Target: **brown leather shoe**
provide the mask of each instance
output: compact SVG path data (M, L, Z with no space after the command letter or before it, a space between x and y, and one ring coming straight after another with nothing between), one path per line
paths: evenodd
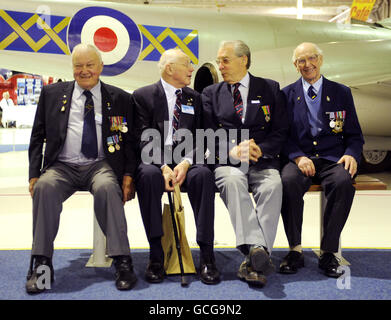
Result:
M266 277L262 272L258 272L254 271L250 265L245 261L243 261L238 271L237 275L240 280L245 281L250 285L253 286L262 287L266 285L267 281Z
M275 269L273 264L268 253L263 248L257 247L253 247L250 251L249 255L250 259L250 265L253 271L264 273L262 274L267 275L268 275L272 273Z

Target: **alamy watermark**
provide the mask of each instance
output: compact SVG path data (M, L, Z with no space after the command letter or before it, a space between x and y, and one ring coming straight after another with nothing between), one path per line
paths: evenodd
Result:
M216 130L208 129L196 129L195 137L190 130L183 128L177 130L173 139L176 145L174 149L171 145L166 145L160 132L156 129L149 128L144 130L141 136L142 145L141 158L142 162L146 164L159 163L172 164L179 163L185 158L192 158L194 164L214 164L218 163L223 165L230 164L238 167L242 172L247 172L249 167L249 163L229 156L230 150L244 141L249 140L249 129L225 129L221 128ZM168 121L164 121L164 137L167 137L168 131Z

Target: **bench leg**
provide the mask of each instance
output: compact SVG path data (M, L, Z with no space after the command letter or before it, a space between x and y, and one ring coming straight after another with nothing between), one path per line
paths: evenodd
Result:
M323 221L323 217L326 204L326 198L323 191L322 193L321 191L320 198L320 206L319 204L320 210L320 243L321 243L323 236L324 230ZM342 254L341 243L341 238L340 236L339 243L338 251L335 255L340 261L341 266L342 265L350 265L350 264L347 260L343 258ZM320 256L320 249L318 250L314 250L318 257Z
M94 213L93 234L93 252L88 261L85 267L110 267L112 263L112 259L107 256L106 251L106 238L101 229L97 221L95 214Z

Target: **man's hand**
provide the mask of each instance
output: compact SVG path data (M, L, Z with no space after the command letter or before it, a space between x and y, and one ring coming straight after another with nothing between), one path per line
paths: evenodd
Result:
M176 175L172 169L167 165L165 165L162 169L161 168L165 183L165 190L168 191L174 191L174 186L177 182L176 177Z
M122 184L123 198L123 202L124 204L128 201L133 199L135 196L135 188L133 178L129 176L125 176L124 175Z
M31 178L29 181L29 192L31 196L32 197L33 197L34 187L39 178Z
M261 150L258 145L257 145L253 139L249 139L251 140L247 140L243 141L238 145L232 148L229 154L233 159L249 163L249 161L252 161L257 162L259 158L263 155Z
M303 156L301 156L294 159L294 160L296 164L304 175L307 176L313 177L314 176L316 172L314 164L312 160L307 157Z
M187 172L190 166L190 164L187 160L183 160L182 162L177 165L174 169L174 173L176 178L176 182L180 184L178 185L181 186L186 178Z
M357 172L357 168L358 166L357 162L353 156L348 155L344 155L339 159L338 164L343 163L345 164L344 168L349 171L349 174L351 175L352 179Z

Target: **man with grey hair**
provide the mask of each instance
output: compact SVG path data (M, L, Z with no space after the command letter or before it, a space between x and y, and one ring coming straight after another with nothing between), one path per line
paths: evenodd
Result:
M179 138L178 134L182 129L191 132L195 143L196 129L201 128L201 99L198 93L187 87L191 82L191 77L194 69L189 57L179 49L170 49L163 53L158 64L161 72L161 78L158 82L136 90L133 94L133 99L135 110L135 128L142 156L150 143L141 139L143 132L157 130L161 142L152 151L158 153L158 157L149 162L142 157L142 162L138 167L136 175L136 188L141 212L146 233L150 246L150 260L145 273L145 277L148 282L155 283L162 282L165 276L164 265L164 254L161 242L161 238L163 234L162 223L162 212L161 199L164 191L173 191L176 184L186 188L193 209L197 231L196 240L200 248L200 277L202 282L206 284L217 284L220 280L220 274L216 267L213 247L214 235L214 179L213 174L206 165L195 163L196 157L196 144L187 152L181 152L180 157L175 157L176 151L181 149L181 145L186 143Z
M279 155L286 138L288 129L283 96L278 83L272 80L253 76L248 71L251 59L249 47L242 41L223 41L217 53L217 63L224 81L205 88L202 94L204 126L215 131L223 129L228 131L236 128L238 138L217 143L215 145L229 146L227 155L220 155L220 150L215 150L216 156L214 170L216 182L221 197L229 212L236 236L236 247L244 254L245 258L238 271L238 277L251 285L262 286L266 285L266 277L274 268L270 257L277 230L282 198L282 186L279 171L280 164ZM248 170L241 169L243 163L248 164ZM249 189L253 194L255 206L249 193ZM247 137L242 137L241 132L247 133Z
M131 135L133 119L130 94L120 89L103 83L99 78L104 66L98 50L92 45L78 44L72 51L72 60L74 81L61 82L43 87L38 104L29 147L29 190L33 200L33 234L32 255L26 290L30 294L43 292L46 288L40 280L41 267L46 266L50 271L50 279L54 282L54 272L52 263L53 245L59 226L60 214L62 210L62 203L77 190L88 190L93 194L95 215L100 226L107 239L107 254L114 259L116 286L118 290L130 290L135 284L137 279L133 270L127 233L127 226L123 203L134 198L135 194L133 179L136 166L136 160L133 139ZM42 162L42 154L44 142L46 145Z
M281 213L290 248L289 252L280 265L280 273L287 274L297 273L298 269L304 266L304 257L301 244L301 237L304 202L303 197L313 182L321 184L325 193L326 201L323 219L324 232L321 242L321 255L319 261L319 268L323 270L326 276L338 278L343 272L339 269L339 262L334 254L338 251L340 235L348 217L355 191L352 185L352 178L356 175L364 141L350 89L343 85L329 80L322 76L320 71L323 61L322 51L314 43L302 43L293 52L293 64L301 75L300 79L283 89L287 102L287 108L290 124L290 131L289 138L283 153L288 160L281 173L283 185L283 200Z

